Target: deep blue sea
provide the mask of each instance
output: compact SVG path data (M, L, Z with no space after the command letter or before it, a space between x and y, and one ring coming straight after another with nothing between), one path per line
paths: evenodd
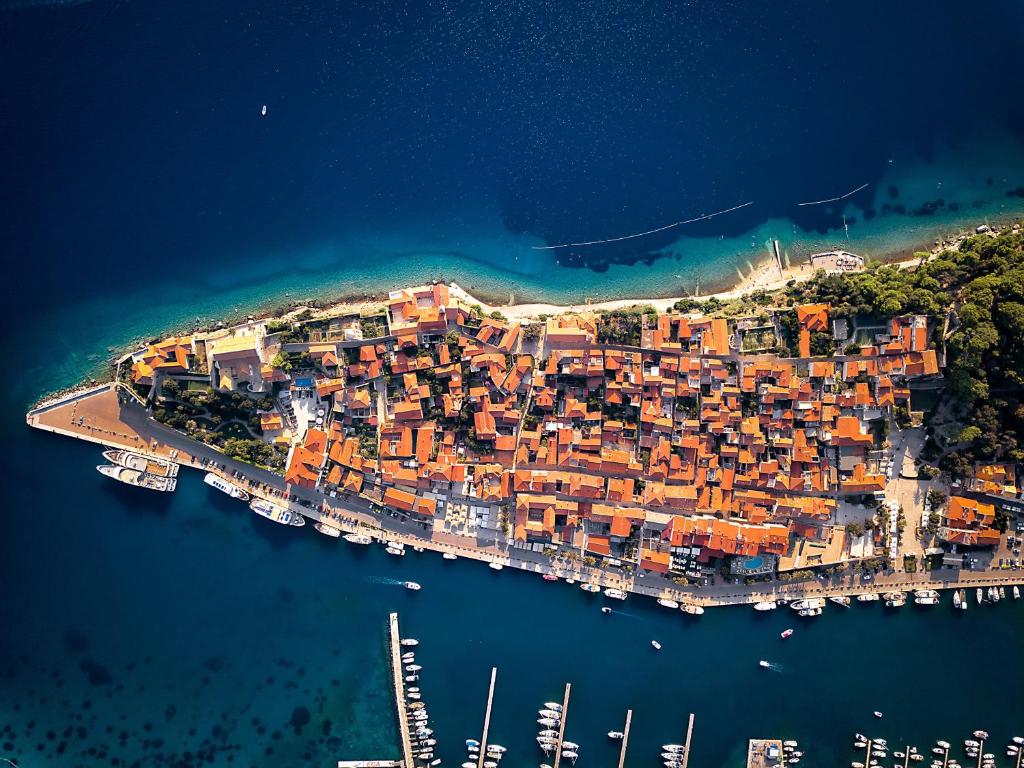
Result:
M786 3L593 1L271 3L0 0L0 250L6 320L0 333L9 373L0 421L5 505L0 520L0 754L27 766L331 765L334 759L396 755L384 644L386 613L395 608L422 642L423 686L449 766L462 762L455 746L479 730L489 667L500 667L493 737L510 747L509 768L534 765L532 713L571 679L576 693L568 732L582 745L581 768L614 760L603 733L619 726L626 706L636 710L630 765L655 764L658 743L681 740L687 712L697 712L695 765L735 766L749 736L793 736L804 744L809 767L841 764L854 729L928 745L982 726L1003 740L1024 722L1020 653L1024 605L884 615L874 608L833 611L782 645L777 634L792 617L722 609L691 623L637 599L609 619L579 590L425 556L396 563L377 551L354 551L308 531L277 531L188 476L170 500L112 487L95 473L96 449L25 429L23 410L45 391L78 382L134 338L284 300L364 294L443 276L489 298L558 301L677 294L726 284L763 257L773 237L793 256L836 245L877 257L908 251L947 233L1024 213L1024 102L1019 98L1024 5L1014 0L977 3L798 0ZM729 214L612 243L545 249L552 245L618 238L743 205ZM414 596L386 582L408 576L426 585ZM759 658L778 660L784 672L761 675Z

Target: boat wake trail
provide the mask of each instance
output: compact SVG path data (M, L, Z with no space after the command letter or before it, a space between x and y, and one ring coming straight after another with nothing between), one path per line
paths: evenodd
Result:
M805 206L812 206L835 202L840 201L849 197L864 189L870 185L866 183L850 191L843 195L836 197L823 200L799 203L797 205L802 207Z
M642 232L606 239L576 242L545 246L531 246L535 250L550 250L571 247L579 247L618 242L642 237L684 225L706 220L747 207L753 204L753 200L721 211L710 214L703 214L697 217L673 223Z
M782 665L772 662L768 662L762 667L774 672L780 673L784 671L784 669Z
M401 580L388 577L374 576L370 576L366 578L370 583L388 586L395 586L404 587L405 582Z

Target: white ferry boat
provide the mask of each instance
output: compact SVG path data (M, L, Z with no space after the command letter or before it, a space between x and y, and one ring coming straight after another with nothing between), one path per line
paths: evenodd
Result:
M125 484L147 489L168 492L174 491L176 487L176 478L156 476L139 470L119 465L98 465L97 470L102 474Z
M104 458L114 464L146 473L170 478L178 476L179 465L171 461L152 457L148 457L138 453L125 450L107 450L103 452Z
M357 533L350 533L343 536L342 537L345 541L356 544L364 545L368 545L372 543L372 539L368 535Z
M234 498L246 501L250 500L250 495L237 486L212 473L207 473L204 477L204 483Z
M322 522L318 522L314 524L314 528L320 533L332 538L339 538L341 534L340 529L326 524Z
M284 525L288 525L300 527L305 525L305 519L300 515L294 513L284 508L271 503L263 499L253 499L250 503L250 508L258 514L274 522Z

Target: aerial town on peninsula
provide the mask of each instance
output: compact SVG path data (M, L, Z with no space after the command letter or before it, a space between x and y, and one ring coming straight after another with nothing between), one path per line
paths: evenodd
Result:
M591 568L615 596L641 589L697 613L703 585L742 585L719 598L754 603L758 591L780 582L814 585L793 594L806 598L822 579L846 573L869 598L903 605L901 584L913 589L930 572L943 573L946 587L969 585L972 571L999 577L1003 585L1019 581L1021 525L1013 523L1023 507L1012 458L975 462L953 481L935 468L936 429L942 427L935 413L926 416L912 401L935 396L943 387L953 313L853 313L828 302L800 303L796 287L735 302L681 300L663 312L649 306L548 314L513 322L497 311L487 313L457 286L435 284L393 291L378 308L305 310L230 327L161 339L124 356L116 371L125 408L143 403L151 419L175 430L187 445L209 444L219 455L269 470L279 481L253 509L282 523L315 518L317 531L366 543L371 538L347 525L384 520L420 537L427 548L474 551L499 569L504 564L542 564L546 578L580 578ZM880 574L878 593L849 574ZM818 269L816 291L829 281L852 278ZM378 531L389 552L404 553L403 542ZM838 602L849 599L849 583L832 590ZM932 589L915 592L923 604L937 599ZM825 598L798 605L814 615ZM954 601L966 607L968 594L954 588ZM834 273L859 271L859 264L835 266ZM28 420L44 427L46 408ZM126 478L136 484L150 473L135 471ZM996 585L983 596L1000 599Z

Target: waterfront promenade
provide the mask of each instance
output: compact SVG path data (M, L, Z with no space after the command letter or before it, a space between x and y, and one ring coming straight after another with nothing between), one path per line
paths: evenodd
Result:
M855 574L837 576L827 580L810 579L788 582L774 581L755 584L715 584L705 587L681 586L654 573L642 576L612 568L590 567L578 561L553 559L540 552L501 545L488 540L425 530L420 523L383 514L372 501L360 496L329 498L319 492L286 485L282 476L227 457L214 448L191 439L153 420L136 402L120 402L113 384L69 394L30 411L26 418L28 426L110 447L128 449L179 461L183 467L217 472L232 482L242 484L248 492L281 505L316 522L323 522L346 532L359 532L432 551L453 553L462 558L491 562L541 575L547 574L657 598L664 597L707 607L755 603L764 600L782 600L928 588L941 590L1024 584L1024 572L1001 570L971 571L948 569L915 573L896 572L879 574L867 581ZM289 494L296 500L286 501L284 495Z

